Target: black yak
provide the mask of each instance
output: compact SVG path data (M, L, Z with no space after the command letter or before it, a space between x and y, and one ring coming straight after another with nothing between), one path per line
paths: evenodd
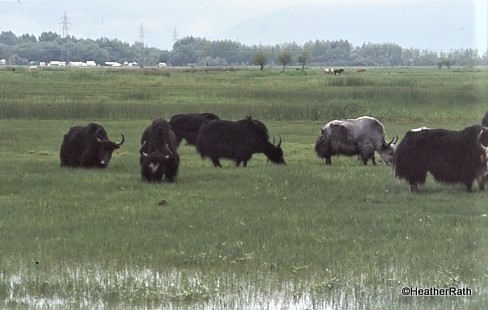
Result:
M152 182L159 182L164 179L170 182L174 182L178 172L180 159L177 150L177 145L176 138L167 121L160 119L155 119L144 131L141 138L140 160L141 170L141 175L144 180Z
M116 143L109 140L108 136L105 130L101 125L95 123L91 123L86 126L75 126L70 128L67 134L65 134L60 151L61 166L89 168L104 168L108 166L114 150L119 148L124 143L124 135L121 133L122 140Z
M430 172L437 181L448 183L464 183L469 193L476 178L480 190L484 190L484 183L483 178L487 171L487 156L488 148L484 146L488 144L488 129L480 125L474 125L459 131L455 131L443 129L435 129L421 128L408 131L396 150L394 167L397 178L407 180L411 191L418 191L418 184L425 184L427 172Z
M375 165L376 163L374 155L376 150L384 161L388 166L392 162L395 149L394 138L388 144L385 139L386 135L382 124L374 118L365 116L356 119L334 120L324 125L321 129L319 136L316 141L315 150L319 157L325 159L325 164L331 165L331 157L334 155L345 155L347 156L358 155L366 166L369 159Z
M266 127L262 122L249 117L240 121L217 120L213 120L203 125L200 129L197 140L196 147L197 151L202 158L209 157L212 161L214 167L222 167L220 163L220 158L233 159L238 167L242 162L244 167L247 167L247 163L255 153L264 153L271 162L278 164L285 164L281 147L281 137L278 145L273 145L269 140L268 131Z
M195 145L198 133L199 130L202 124L210 120L219 119L219 117L212 113L203 113L199 114L191 113L186 114L177 114L171 117L169 123L176 136L178 146L184 138L189 145Z

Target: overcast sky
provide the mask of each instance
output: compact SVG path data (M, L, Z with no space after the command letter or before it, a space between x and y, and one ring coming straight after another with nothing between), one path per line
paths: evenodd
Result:
M116 38L132 44L140 38L141 24L144 31L144 41L147 46L171 50L175 37L196 36L212 40L221 39L238 40L244 44L276 44L294 41L299 44L316 39L324 40L347 39L356 46L365 42L380 43L396 43L406 48L411 47L436 50L467 48L477 48L481 52L488 50L488 4L488 0L238 0L96 0L18 0L0 0L0 31L12 31L17 35L28 33L38 36L44 31L51 31L62 34L62 20L65 10L69 21L69 34L78 38ZM449 36L442 32L449 30Z

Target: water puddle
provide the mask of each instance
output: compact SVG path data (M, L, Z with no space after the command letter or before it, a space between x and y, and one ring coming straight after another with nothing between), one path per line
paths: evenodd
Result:
M356 282L344 286L333 279L321 279L296 277L292 280L283 278L273 273L246 275L206 273L201 271L178 270L156 271L144 268L140 269L109 270L96 266L91 266L87 268L61 268L54 273L46 273L33 270L25 270L12 274L0 273L0 278L3 284L0 288L0 308L26 307L30 309L55 309L78 308L101 309L109 307L122 308L167 309L340 309L392 308L406 308L426 306L432 309L441 309L481 304L486 301L486 289L475 292L480 296L462 297L401 297L401 285L397 284L381 287L366 287L364 278L360 277Z

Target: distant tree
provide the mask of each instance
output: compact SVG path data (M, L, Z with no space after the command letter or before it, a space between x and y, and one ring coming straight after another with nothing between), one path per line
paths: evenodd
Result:
M29 64L29 60L26 59L17 54L12 54L7 60L7 64L12 65L27 65Z
M355 47L346 40L321 40L309 41L302 45L293 42L281 44L260 46L247 46L231 40L214 41L196 37L187 37L179 40L174 44L172 51L163 51L156 48L145 48L144 61L147 66L155 66L159 62L164 62L175 65L224 65L247 65L252 64L259 65L261 69L270 64L281 64L285 70L286 66L296 61L303 69L306 65L335 66L435 66L443 67L488 65L488 51L479 51L475 49L461 49L448 52L439 52L412 48L404 49L393 43L380 44L366 43ZM140 42L132 44L115 39L101 38L95 40L89 39L78 39L72 36L62 37L58 34L53 32L43 32L38 37L28 34L17 36L11 31L0 31L0 58L5 59L13 64L22 64L30 62L47 62L51 60L68 60L81 61L94 60L101 65L107 61L130 62L138 60L140 56L142 46Z
M311 55L309 50L305 48L304 48L301 53L298 57L298 61L301 65L302 63L302 69L304 69L305 65L310 61Z
M0 43L7 45L14 45L18 43L17 37L12 31L8 31L6 32L2 32L0 35Z
M51 32L42 32L39 38L39 42L53 42L61 38L62 37L58 34L50 31Z
M264 51L263 50L259 50L255 52L253 56L253 64L258 65L260 66L260 70L263 70L266 65L268 61L268 57Z
M278 56L278 60L279 64L283 65L283 70L285 70L286 65L291 63L292 59L292 55L287 51L286 50L282 50Z
M19 37L18 39L20 43L37 43L37 39L34 35L30 35L26 33Z

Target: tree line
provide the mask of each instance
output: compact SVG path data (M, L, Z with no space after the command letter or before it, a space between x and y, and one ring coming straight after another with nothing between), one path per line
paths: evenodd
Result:
M284 67L292 65L301 66L398 66L467 66L488 65L488 50L481 54L475 49L465 49L446 51L423 50L415 48L404 48L394 43L365 43L356 47L346 40L321 40L309 41L301 45L294 43L271 45L245 45L237 41L225 40L211 40L191 36L182 38L175 42L171 51L148 47L139 42L132 44L115 39L102 38L96 39L79 39L72 36L63 37L54 32L44 32L38 37L28 34L17 36L12 31L5 31L0 34L0 59L5 59L7 65L26 65L30 63L48 62L53 60L64 61L86 61L91 60L102 65L109 61L115 61L120 63L137 61L141 66L154 66L160 63L176 66L235 66L258 65L262 67L279 65Z

